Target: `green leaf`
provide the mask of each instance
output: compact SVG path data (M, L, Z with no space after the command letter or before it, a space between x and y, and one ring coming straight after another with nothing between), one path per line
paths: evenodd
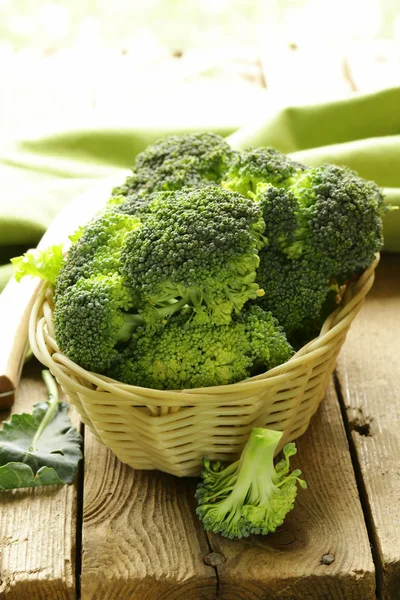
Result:
M0 467L0 490L4 490L29 487L36 487L46 485L60 485L64 483L58 476L56 470L46 466L39 469L35 475L31 468L31 467L26 464L18 462L10 462L5 465Z
M3 427L0 431L0 489L12 489L16 487L24 487L68 483L73 483L79 461L82 457L80 446L82 439L80 434L72 425L67 413L67 404L58 402L57 387L49 372L44 371L43 376L48 387L50 402L35 403L32 414L13 414L10 420L3 423Z
M38 276L54 284L63 263L63 244L52 246L44 250L35 249L27 251L24 255L10 259L15 269L14 276L18 282L25 276Z

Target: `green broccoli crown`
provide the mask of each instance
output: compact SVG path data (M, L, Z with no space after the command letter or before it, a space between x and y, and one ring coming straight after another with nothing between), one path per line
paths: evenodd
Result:
M69 287L74 285L82 278L86 279L96 275L111 275L119 272L121 250L128 232L140 227L142 222L134 216L122 212L119 206L110 205L100 216L93 219L80 231L80 235L68 252L67 258L56 280L56 298L63 295Z
M120 276L114 275L95 275L87 279L81 279L62 294L57 296L54 313L54 322L56 339L62 351L71 359L84 368L102 373L118 355L116 347L119 342L125 342L129 340L136 325L142 322L137 315L125 312L134 308L135 302L129 290L124 284Z
M194 187L219 183L234 152L221 136L211 133L195 133L176 136L170 136L157 141L136 157L132 176L128 177L124 185L114 190L114 194L128 195L135 192L146 193L165 190L178 190L185 186Z
M255 281L257 268L259 264L258 250L266 243L263 237L264 223L258 204L230 191L217 187L210 187L189 191L155 194L147 206L148 213L142 227L128 233L121 257L121 272L133 289L140 289L144 298L150 305L158 307L178 301L192 306L196 317L202 322L205 313L213 323L221 324L230 322L232 312L241 310L247 300L254 299L262 293Z
M364 180L348 169L331 165L307 169L296 178L287 189L277 189L266 183L258 185L253 199L260 204L266 226L264 234L270 244L259 252L260 264L257 274L257 281L265 294L258 300L262 307L273 312L288 334L304 327L305 323L317 323L332 290L337 290L339 282L347 278L349 274L365 268L382 245L382 197L378 187L373 183Z
M275 316L288 334L302 327L305 320L310 320L318 318L325 301L330 290L330 284L329 277L317 255L309 249L304 251L301 257L294 259L289 258L284 254L272 247L260 250L260 264L257 275L257 281L264 291L264 295L258 299L258 303L266 310L270 310Z
M293 355L293 350L287 341L285 334L274 317L259 307L253 307L228 325L197 325L190 321L184 313L171 317L166 326L161 330L150 336L145 328L139 328L134 332L131 343L108 371L108 375L126 383L157 389L183 389L230 384L246 378L256 370L264 371L288 360Z
M287 444L284 448L284 459L275 466L273 460L275 451L282 437L281 432L254 427L239 460L225 468L219 462L214 465L207 459L204 460L203 480L198 486L196 495L199 505L196 511L204 525L205 529L229 538L240 538L255 534L267 534L276 530L284 521L287 514L293 507L297 492L297 482L305 489L306 483L300 477L301 473L298 469L289 474L290 465L289 460L297 451L294 443Z
M246 196L252 197L252 194L256 193L258 185L268 183L276 187L286 187L290 186L306 167L291 160L289 157L272 148L251 148L241 153L237 153L232 160L230 168L223 178L222 185L227 188L240 193Z
M296 242L288 247L288 253L300 254L305 247L312 247L325 262L330 276L355 272L368 266L383 244L382 224L383 196L375 183L362 179L349 169L332 165L325 166L307 169L296 181L291 188L298 200L300 208L299 214L300 226L296 234Z

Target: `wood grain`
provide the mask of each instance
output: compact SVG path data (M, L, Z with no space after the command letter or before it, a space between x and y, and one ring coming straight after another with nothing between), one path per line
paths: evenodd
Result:
M209 536L212 550L219 553L227 560L218 567L220 600L375 600L375 573L366 529L359 499L347 442L335 391L332 384L306 434L297 441L298 453L292 462L294 466L301 468L309 487L306 491L300 489L294 509L278 532L267 537L253 536L245 540L231 541L215 535ZM321 564L322 557L327 554L333 555L335 560L329 565Z
M0 600L75 600L75 560L77 490L75 485L69 486L53 486L0 492ZM33 359L26 367L12 412L29 412L34 403L47 400L46 390L40 376L41 368ZM9 419L9 413L2 412L0 421ZM71 411L71 417L77 422Z
M364 485L378 557L382 563L379 573L383 597L392 600L400 598L400 408L400 256L384 255L378 268L376 281L363 309L353 324L339 361L337 371L349 424Z
M210 552L205 535L194 513L194 480L176 478L157 472L135 471L124 465L107 449L98 443L86 428L85 449L84 503L82 542L83 547L81 588L82 600L186 600L213 600L215 596L216 580L214 568L204 565L203 558Z

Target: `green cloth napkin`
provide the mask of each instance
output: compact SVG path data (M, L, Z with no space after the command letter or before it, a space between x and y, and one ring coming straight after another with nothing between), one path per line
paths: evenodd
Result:
M51 135L4 144L0 148L0 266L0 290L4 286L11 273L9 259L37 243L57 213L70 201L89 189L102 178L121 176L122 183L136 154L157 138L167 134L186 132L178 124L161 130L128 126L124 129L108 128L61 132ZM241 148L252 145L270 145L307 164L314 165L330 162L351 167L363 177L374 180L383 187L387 202L400 208L400 87L365 95L355 95L348 99L311 106L289 106L253 125L234 131L235 128L212 129L225 136L234 147ZM384 218L385 250L400 253L400 209L387 212ZM195 121L191 131L197 131Z

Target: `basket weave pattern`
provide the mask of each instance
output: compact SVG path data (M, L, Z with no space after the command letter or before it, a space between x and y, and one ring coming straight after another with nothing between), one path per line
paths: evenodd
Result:
M31 314L29 330L30 343L35 356L50 369L66 394L70 403L76 407L82 419L99 441L111 449L121 461L137 469L157 469L179 476L198 475L201 469L202 457L232 461L238 457L253 427L266 427L283 431L280 447L303 434L324 395L339 352L352 322L362 306L366 295L373 284L375 268L379 260L379 255L358 280L350 282L338 309L327 318L318 337L303 347L287 362L265 373L231 385L176 391L148 389L121 383L109 378L84 370L61 353L55 340L52 316L54 309L51 289L45 282L41 288Z

